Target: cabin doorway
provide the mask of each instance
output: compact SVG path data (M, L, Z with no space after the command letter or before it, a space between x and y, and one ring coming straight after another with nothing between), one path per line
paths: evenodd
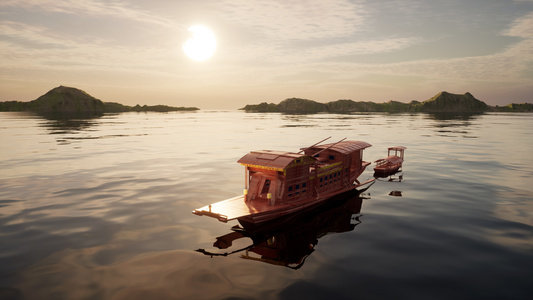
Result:
M268 194L271 194L271 198L275 198L275 179L271 177L266 177L265 174L257 173L252 174L250 182L250 191L249 189L250 196L250 200L268 200Z
M263 186L260 193L260 197L262 198L266 198L268 193L269 193L270 186L271 184L271 180L269 179L265 179Z

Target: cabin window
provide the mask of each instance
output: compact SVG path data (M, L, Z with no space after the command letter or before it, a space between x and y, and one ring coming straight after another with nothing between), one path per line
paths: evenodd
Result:
M334 177L338 176L337 175L337 173L334 173Z
M288 191L292 191L293 187L291 186L289 186L288 189Z
M299 189L300 187L300 185L298 183L295 187L295 189Z
M321 182L323 182L323 178L321 176L320 181Z
M302 186L302 188L305 188L306 187L306 183L303 183Z
M319 157L321 155L319 154L315 154L314 157Z
M294 162L299 163L301 162L301 159L298 159Z
M349 171L349 169L347 168L345 170L347 174Z
M329 155L328 159L329 157L329 160L334 160L335 158L335 156L333 155Z

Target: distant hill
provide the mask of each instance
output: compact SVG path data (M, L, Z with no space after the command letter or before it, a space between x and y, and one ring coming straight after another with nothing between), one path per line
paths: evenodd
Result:
M250 112L272 112L295 113L316 113L320 112L339 113L362 112L451 112L464 113L475 112L498 111L521 112L533 112L533 104L528 103L518 104L512 104L502 107L497 106L493 107L488 105L484 102L477 99L470 93L461 94L454 94L443 91L431 98L422 102L414 101L407 103L392 101L381 103L347 100L340 100L324 103L317 102L312 100L296 98L291 98L284 100L278 104L264 102L256 105L247 105L240 109Z
M453 94L444 91L439 93L430 99L423 102L415 106L415 108L425 112L481 112L486 111L490 108L486 103L477 99L471 94L467 92L463 95Z
M505 112L533 112L533 104L531 103L523 103L517 104L513 103L503 107L499 106L494 107L495 112L496 111Z
M138 105L133 107L111 102L104 102L93 97L84 91L71 87L59 86L49 91L35 100L29 102L11 101L0 102L0 111L31 111L41 113L97 113L118 112L141 111L155 111L159 112L180 111L192 111L199 109L195 107L176 107L161 105L149 106L145 105L143 106Z
M305 99L293 98L284 100L277 105L278 109L284 112L289 112L289 113L293 112L312 113L319 112L327 110L327 105L325 104L310 100Z

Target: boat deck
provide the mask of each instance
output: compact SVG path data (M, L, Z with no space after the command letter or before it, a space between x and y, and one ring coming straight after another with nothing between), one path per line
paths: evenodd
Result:
M244 195L239 196L222 201L194 210L193 213L199 215L205 215L216 218L220 221L227 222L227 221L254 214L262 213L280 209L280 207L286 205L278 205L272 206L266 201L254 201L244 202Z
M194 210L193 213L200 216L204 215L215 218L222 222L243 218L251 219L255 222L263 221L289 213L317 204L338 193L353 189L372 182L376 179L372 179L362 183L348 186L341 189L322 194L321 197L312 200L307 198L282 204L270 205L268 201L258 200L246 202L244 200L244 195L239 196L205 206L201 208Z

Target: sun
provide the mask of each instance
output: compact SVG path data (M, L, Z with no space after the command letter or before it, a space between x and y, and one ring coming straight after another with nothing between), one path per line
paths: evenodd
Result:
M209 59L214 53L216 49L216 39L214 35L211 30L204 26L199 25L195 25L188 28L188 32L189 31L193 33L193 37L187 40L182 46L183 50L188 57L194 60L203 61Z

